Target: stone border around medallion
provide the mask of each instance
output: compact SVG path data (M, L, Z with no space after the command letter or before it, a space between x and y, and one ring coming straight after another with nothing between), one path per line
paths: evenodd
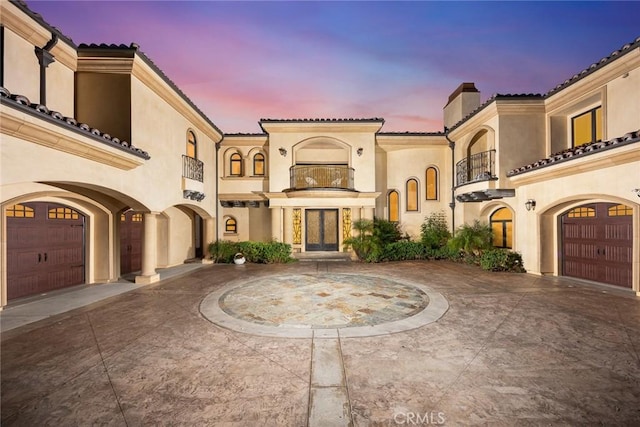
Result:
M200 303L200 313L209 321L221 327L234 331L249 334L272 337L293 338L350 338L365 337L391 334L415 329L437 321L447 312L449 305L445 297L441 294L432 290L427 286L419 283L402 280L382 275L335 273L339 275L348 276L368 277L389 280L403 285L417 288L426 294L429 299L428 305L421 311L413 316L398 320L373 325L337 328L316 328L300 326L274 326L262 325L236 318L223 311L219 304L220 298L230 291L261 279L265 279L272 276L265 276L251 281L243 280L237 280L229 282L207 295ZM315 275L322 276L323 272Z

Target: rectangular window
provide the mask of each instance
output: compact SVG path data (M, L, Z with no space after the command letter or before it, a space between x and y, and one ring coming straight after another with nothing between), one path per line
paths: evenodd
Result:
M603 137L602 112L602 107L597 107L572 118L572 142L574 147L599 141L601 141Z

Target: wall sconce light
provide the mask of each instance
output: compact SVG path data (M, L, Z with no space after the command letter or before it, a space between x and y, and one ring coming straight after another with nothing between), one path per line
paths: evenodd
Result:
M635 194L636 193L637 196L640 197L640 188L637 188L632 190Z
M527 211L535 210L536 205L536 201L533 199L528 199L526 203L525 202L525 207Z
M358 151L356 151L358 156L361 156L363 153L363 148L361 147L356 150Z
M284 147L280 147L279 150L280 155L283 155L281 156L286 157L287 153L287 151Z

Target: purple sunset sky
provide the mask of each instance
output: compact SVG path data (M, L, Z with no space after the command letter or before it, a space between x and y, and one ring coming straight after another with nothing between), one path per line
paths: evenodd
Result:
M26 1L30 8L77 43L135 44L225 133L259 132L259 118L385 118L384 131L408 131L429 132L442 130L442 110L451 92L463 82L475 82L483 101L495 93L544 93L640 35L640 2L379 2L190 1Z

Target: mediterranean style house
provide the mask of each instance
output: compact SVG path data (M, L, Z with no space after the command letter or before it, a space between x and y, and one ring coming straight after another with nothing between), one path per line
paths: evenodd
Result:
M294 253L344 251L342 242L353 234L352 225L357 219L379 217L398 222L406 233L417 238L426 215L445 211L452 229L477 219L492 224L495 246L520 251L527 270L532 274L566 276L640 293L640 37L543 94L495 95L482 104L474 83L463 83L451 94L444 108L444 131L427 132L383 132L384 119L260 119L261 133L225 134L135 45L77 45L19 0L0 0L0 101L1 307L28 296L77 285L112 282L129 273L141 284L159 281L157 269L189 262L207 262L207 245L214 240L276 240L289 243Z

